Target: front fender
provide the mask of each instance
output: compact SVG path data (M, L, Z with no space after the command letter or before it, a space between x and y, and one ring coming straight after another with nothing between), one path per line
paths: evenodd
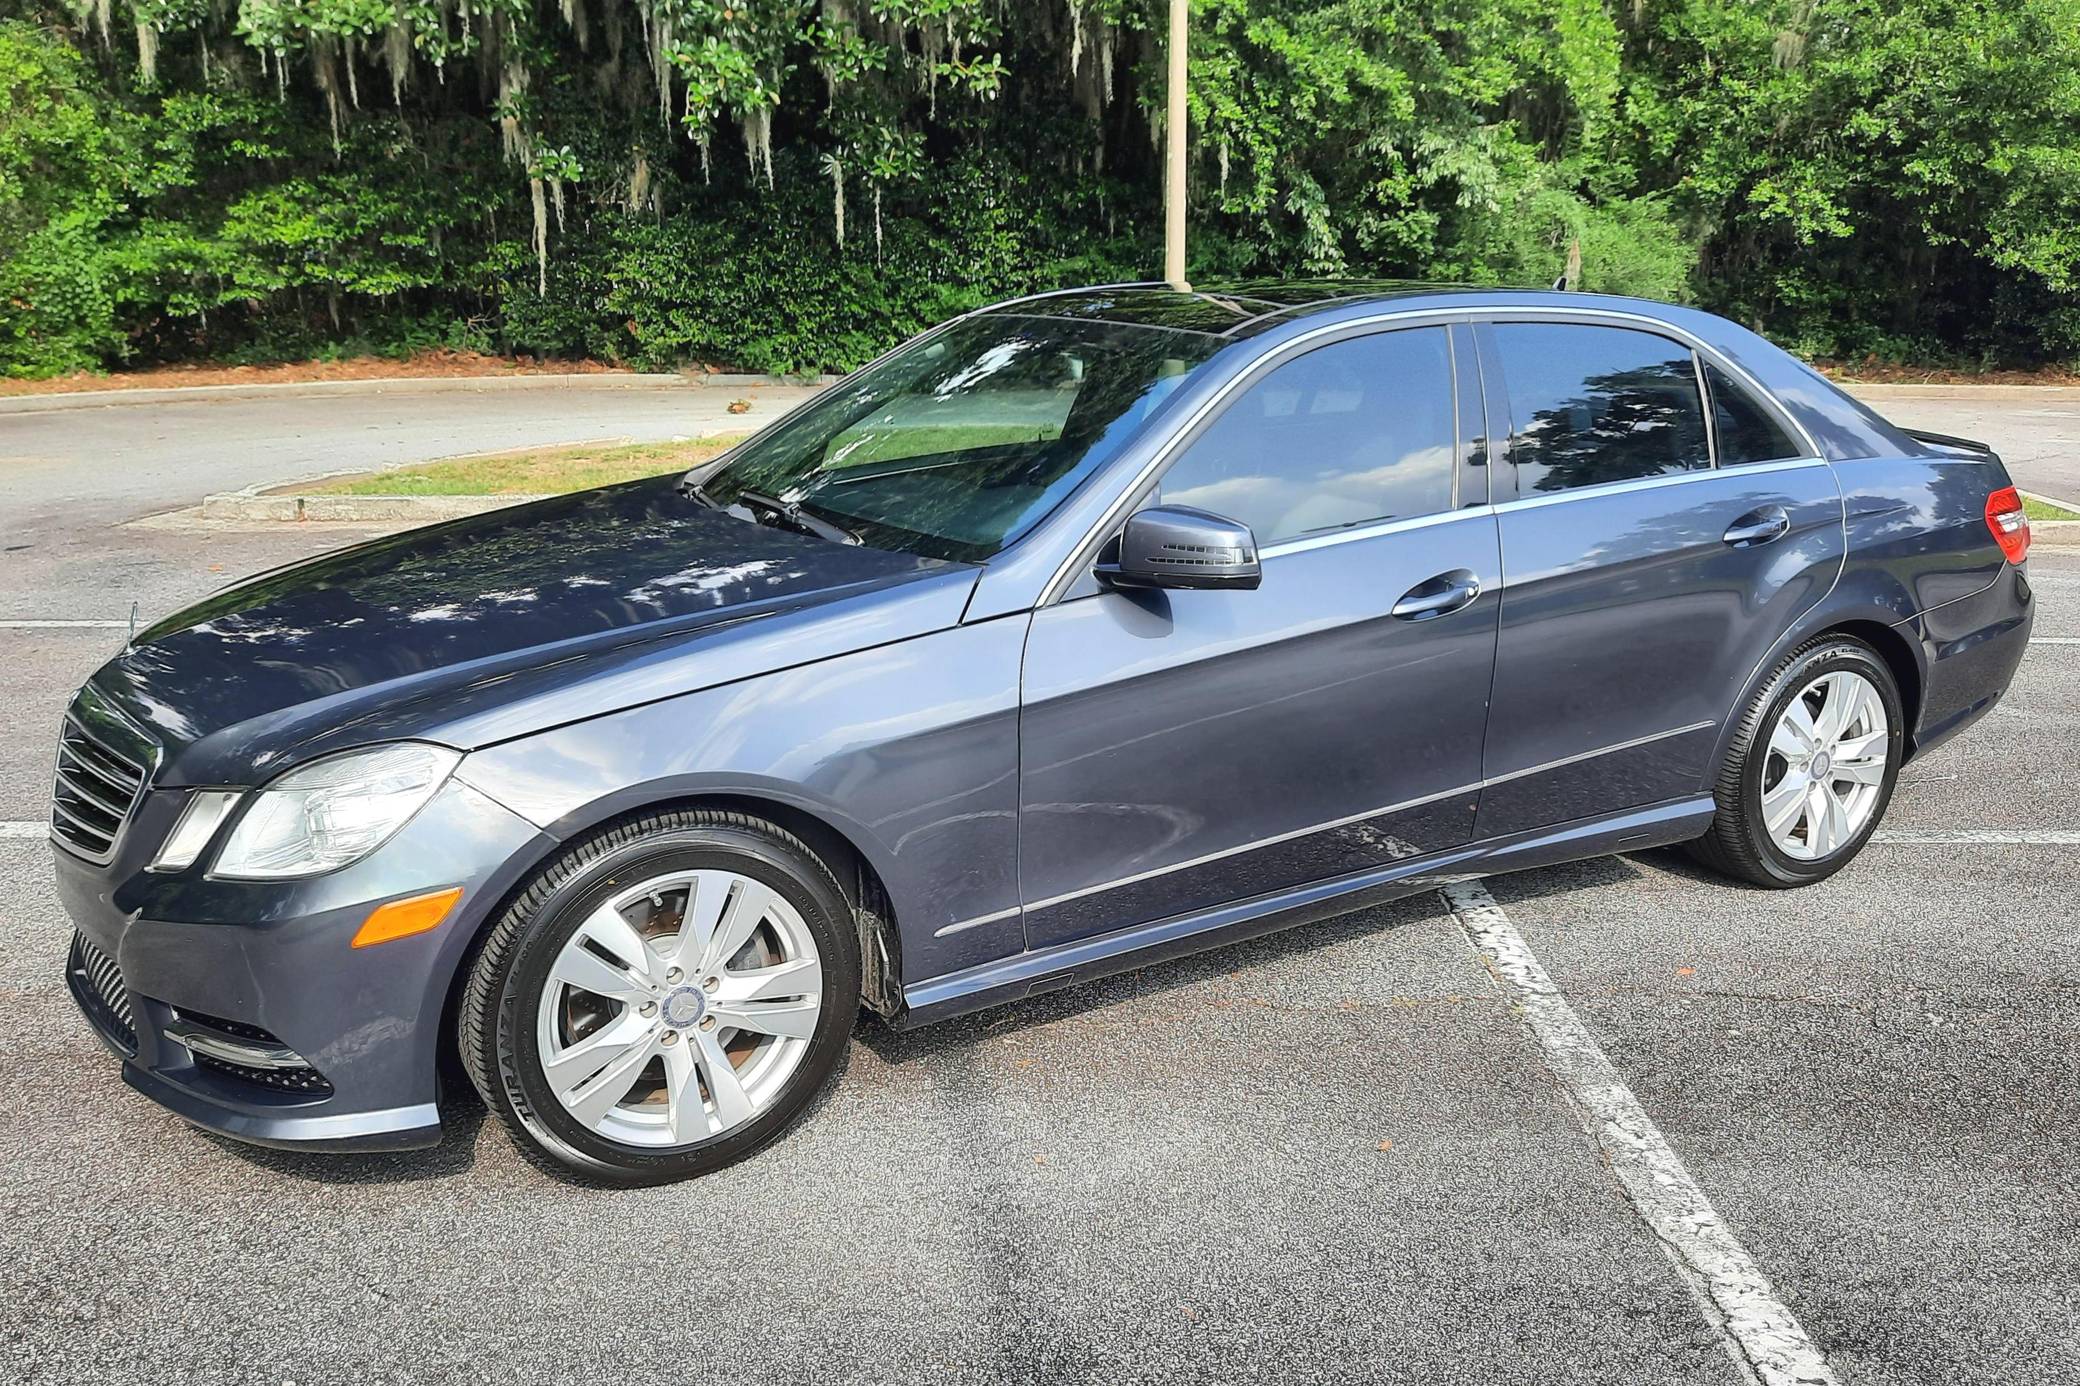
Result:
M867 858L887 890L902 937L903 970L923 977L1015 953L1024 947L1016 883L1018 687L1026 620L1022 616L964 626L587 719L474 752L457 772L461 778L562 842L613 817L661 803L714 796L770 802L810 815L847 838Z

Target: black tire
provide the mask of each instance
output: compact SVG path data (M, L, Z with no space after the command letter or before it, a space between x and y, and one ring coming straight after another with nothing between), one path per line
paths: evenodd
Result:
M1794 652L1766 679L1740 721L1715 785L1716 815L1709 832L1686 847L1693 858L1715 871L1767 888L1789 888L1815 883L1837 872L1857 856L1883 818L1896 784L1904 748L1905 713L1895 679L1882 658L1860 641L1845 636L1824 636ZM1873 684L1884 706L1888 733L1886 766L1868 819L1835 851L1807 861L1781 851L1763 824L1761 802L1770 735L1785 707L1825 673L1850 668Z
M593 1182L624 1186L667 1183L707 1173L750 1157L783 1136L839 1071L858 1014L859 968L857 936L844 894L830 870L804 843L771 823L747 815L709 810L663 810L619 821L576 843L539 871L489 931L473 966L458 1011L458 1049L473 1085L526 1151L547 1169ZM540 1068L533 1017L560 950L578 926L613 889L650 873L682 868L724 868L754 879L775 890L795 908L814 938L823 971L822 1004L805 1055L768 1106L738 1126L687 1146L644 1147L606 1139L579 1122L557 1100Z

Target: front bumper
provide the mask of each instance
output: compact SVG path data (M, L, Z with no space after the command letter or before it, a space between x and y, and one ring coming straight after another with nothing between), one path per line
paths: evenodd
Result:
M200 870L159 876L143 869L186 797L184 791L153 791L139 808L114 861L102 867L55 847L58 894L82 941L67 969L70 990L99 1037L121 1057L127 1083L195 1125L244 1141L285 1148L356 1151L419 1148L440 1140L439 1061L448 997L479 924L547 843L535 828L460 781L450 781L398 836L360 863L326 876L290 882L211 881ZM466 891L453 916L426 933L359 950L349 946L356 929L378 903L460 884ZM308 1073L231 1063L243 1045L256 1056L288 1050L308 1064ZM174 1038L199 1027L226 1040L202 1053Z

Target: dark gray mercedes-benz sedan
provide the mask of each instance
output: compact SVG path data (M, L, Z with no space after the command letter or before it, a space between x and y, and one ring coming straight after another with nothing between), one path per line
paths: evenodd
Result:
M1898 430L1754 334L1710 315L1651 303L1555 293L1289 285L1189 293L1133 285L1036 296L964 316L904 345L694 474L619 485L396 536L253 579L143 632L81 690L63 725L52 826L60 893L77 926L69 981L132 1085L194 1123L246 1140L298 1148L381 1149L436 1142L444 1073L462 1073L525 1146L582 1175L626 1184L682 1178L740 1158L778 1137L834 1074L862 1007L909 1026L1459 878L1668 843L1762 887L1813 883L1849 863L1880 823L1901 765L1987 712L2023 657L2032 614L2023 511L1998 458L1977 443Z

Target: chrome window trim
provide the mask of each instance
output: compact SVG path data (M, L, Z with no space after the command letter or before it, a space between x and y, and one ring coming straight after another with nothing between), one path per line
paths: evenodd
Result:
M1709 469L1717 470L1722 467L1713 400L1706 374L1706 364L1701 352L1693 347L1690 352L1693 377L1697 389L1706 437Z
M1688 470L1657 476L1602 483L1559 491L1526 496L1491 507L1494 511L1505 512L1543 507L1580 499L1651 490L1731 476L1755 475L1828 466L1822 457L1803 457L1763 463L1745 464L1727 469L1709 468Z
M1145 496L1149 483L1159 477L1186 440L1201 423L1226 406L1231 396L1291 359L1332 337L1366 335L1362 329L1394 321L1417 327L1427 322L1445 325L1462 319L1455 310L1429 307L1337 320L1293 337L1229 381L1174 426L1170 434L1088 532L1071 549L1042 588L1034 604L1035 610L1057 603L1077 574Z
M1363 330L1397 322L1407 326L1535 320L1621 323L1669 337L1732 376L1770 409L1805 446L1807 454L1794 463L1824 463L1824 453L1808 430L1751 373L1725 356L1711 344L1681 326L1649 315L1611 308L1484 304L1478 306L1410 308L1333 321L1291 338L1220 389L1174 426L1173 431L1079 542L1074 545L1043 586L1033 606L1036 610L1059 602L1081 569L1131 512L1192 431L1247 384L1323 339L1343 335L1361 335ZM1622 482L1578 489L1581 494L1608 494L1613 487L1636 484ZM1779 463L1743 464L1737 469L1745 473ZM1711 475L1719 469L1714 465L1691 475ZM1677 478L1648 478L1649 482L1667 482ZM1532 498L1548 503L1557 496Z
M1232 395L1267 373L1320 340L1386 322L1426 319L1442 322L1452 321L1449 311L1432 308L1342 320L1301 333L1228 382L1174 426L1170 434L1099 519L1056 568L1035 602L1036 609L1057 603L1078 569L1086 564L1143 497L1150 482L1158 477L1196 427L1226 405Z
M1414 516L1366 522L1349 528L1314 532L1260 547L1259 558L1265 561L1290 554L1306 552L1374 538L1389 534L1430 527L1462 519L1494 514L1496 507L1484 504Z
M1644 314L1604 308L1566 308L1546 306L1521 307L1487 306L1466 311L1471 320L1492 323L1531 320L1608 320L1638 325L1643 329L1671 338L1743 383L1770 410L1777 415L1814 458L1825 455L1801 421L1777 403L1775 396L1744 368L1723 355L1714 345L1676 324Z
M1449 505L1444 509L1406 517L1381 517L1365 520L1346 528L1310 531L1258 547L1259 561L1289 553L1302 552L1402 530L1418 528L1477 512L1481 507L1459 508L1461 468L1458 461L1466 441L1460 433L1459 366L1456 346L1446 322L1436 325L1445 332L1445 354L1451 392L1452 464L1449 485ZM1269 371L1256 377L1256 384L1268 378ZM1290 363L1282 359L1272 371ZM1421 325L1400 330L1422 331ZM1356 336L1383 335L1367 333Z

